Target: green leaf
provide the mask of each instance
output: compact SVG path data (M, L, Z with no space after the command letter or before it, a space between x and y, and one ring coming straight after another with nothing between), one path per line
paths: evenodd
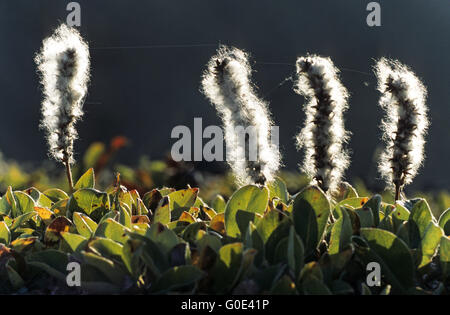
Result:
M232 285L233 288L241 281L253 272L254 260L258 251L255 249L247 249L245 250L244 250L242 258L241 265Z
M226 203L224 199L221 195L217 195L214 199L212 203L212 207L217 213L221 213L225 211Z
M161 276L151 288L152 293L160 294L166 292L182 288L193 284L198 281L202 279L206 274L194 266L185 265L183 266L176 266L171 268L162 274Z
M334 216L338 218L342 215L340 215L340 210L345 211L347 214L350 220L352 228L352 233L355 234L359 234L359 229L360 231L361 225L360 218L356 212L356 211L346 207L341 207L338 211L336 207L333 212ZM333 224L331 224L327 226L325 233L331 233L331 230L333 226Z
M448 209L442 213L439 219L439 226L443 229L446 236L449 236L450 234L450 208Z
M187 241L188 242L195 242L202 238L205 233L206 228L206 224L203 222L194 222L196 223L189 224L184 230L182 234L183 239Z
M213 269L211 273L214 280L214 290L218 293L225 293L229 291L234 283L236 279L240 269L243 256L243 243L231 243L223 246L219 251L219 256Z
M305 247L305 255L307 256L311 255L321 240L323 236L328 219L330 215L330 204L328 199L324 193L317 187L311 186L306 188L298 194L294 201L293 210L292 214L295 228L297 233L302 240Z
M284 218L277 226L270 235L265 245L265 252L266 258L269 263L274 264L276 256L277 247L282 240L288 237L291 229L292 223L288 218Z
M83 188L78 190L74 193L70 199L69 204L69 208L72 213L76 211L85 213L90 216L93 212L101 213L101 217L110 207L109 199L108 194L91 188Z
M276 251L276 256L275 261L278 262L285 263L287 259L288 266L294 273L297 277L304 265L304 251L303 246L300 239L296 234L291 225L289 236L285 238L279 242Z
M215 216L214 216L210 222L209 228L221 234L221 235L225 235L225 228L224 217L224 213L220 213Z
M262 239L264 243L266 243L273 232L278 226L280 222L279 212L275 210L269 210L256 224L257 230Z
M247 211L242 210L238 210L236 213L236 223L239 229L240 233L240 235L244 235L247 229L250 222L254 222L255 220L255 213Z
M17 208L17 204L16 199L14 196L14 194L11 186L9 186L3 198L7 203L10 208L12 217L14 218L22 214Z
M79 179L75 185L74 188L76 190L84 188L94 188L95 184L95 177L93 168L89 168Z
M195 202L193 206L194 207L200 208L198 207L202 206L207 206L203 200L199 197L197 197Z
M67 232L71 231L72 222L68 219L66 217L60 216L61 217L56 217L48 226L45 232L44 239L45 243L50 246L55 244L58 243L61 238L62 238L61 233L63 232Z
M17 191L13 193L16 200L16 209L18 213L23 214L28 213L34 211L35 203L33 199L29 195L25 193L20 191Z
M366 263L373 262L375 261L380 263L383 274L395 290L399 292L403 292L408 288L414 285L414 279L415 269L414 262L408 247L403 241L392 233L387 231L375 228L361 228L361 235L366 239L369 246L369 250L365 250L362 256Z
M85 263L95 268L99 272L107 277L109 281L116 285L120 285L123 283L125 275L125 270L120 268L118 264L111 260L93 253L89 252L81 251L81 255Z
M6 197L6 193L4 197L3 195L3 198L0 198L0 214L7 215L9 215L11 211L11 206L8 202Z
M126 203L121 203L119 207L119 223L123 225L128 228L131 228L131 210Z
M116 221L110 218L108 218L98 225L94 235L96 236L108 238L120 243L123 244L127 241L128 237L127 232L131 232L131 230L122 225Z
M409 219L405 225L401 227L399 231L404 237L408 237L410 247L413 249L418 249L418 268L421 268L430 263L435 254L442 235L444 234L442 229L436 224L430 208L425 199L418 199L412 207Z
M85 237L86 238L90 238L96 230L97 226L97 223L96 223L88 216L82 213L78 212L74 212L73 215L73 221L79 234Z
M386 215L380 222L378 226L379 229L381 229L389 231L393 233L394 233L394 224L391 216L390 215Z
M199 209L197 208L191 208L190 212L183 211L180 216L176 222L181 223L179 222L184 222L189 224L197 222L196 221L197 216L198 218Z
M351 221L347 212L343 207L339 210L336 209L339 214L339 217L333 225L331 232L329 247L329 254L331 255L336 254L344 250L351 242L351 238L353 231Z
M138 199L137 202L137 212L136 210L137 215L146 215L150 212L149 211L142 200L140 199Z
M286 262L287 257L287 263L289 267L294 273L295 277L297 278L304 265L304 248L301 239L297 235L293 226L291 226L289 232L289 236L278 243L276 250L275 258L275 262Z
M22 252L31 248L34 248L36 244L37 244L41 245L39 241L37 236L30 236L32 237L21 238L17 238L10 243L10 247L14 249L14 250L18 252Z
M67 243L72 252L76 252L80 249L84 247L84 244L88 243L87 242L87 238L77 234L66 232L62 232L61 235L66 243Z
M373 213L369 207L365 207L363 208L355 209L354 212L358 215L360 223L360 227L374 227L374 220Z
M381 203L382 199L380 195L375 195L367 201L363 206L362 208L370 208L372 211L373 216L374 224L377 227L380 222L380 213Z
M139 258L142 249L139 245L140 241L131 238L123 245L122 252L122 259L129 273L136 279L139 277L140 269L140 258Z
M171 215L169 197L165 195L160 201L155 211L153 219L153 223L169 224L171 220Z
M22 191L27 194L36 202L38 201L41 194L41 193L38 189L34 187L31 187Z
M204 234L196 243L198 251L199 252L201 253L203 249L207 246L208 246L214 250L214 251L219 252L220 248L221 248L222 244L220 240L217 236L208 234Z
M275 197L279 198L283 203L287 204L289 200L289 196L286 184L285 183L281 178L277 177L275 177L273 181L270 183L268 185L270 195L270 199L272 199Z
M348 208L357 209L363 207L369 199L366 197L354 197L346 199L345 199L337 203L335 207L337 208L338 207L344 206Z
M438 225L431 221L428 225L423 238L421 241L421 260L418 268L421 268L430 263L435 254L442 237L444 234L442 229Z
M31 197L34 201L36 205L37 206L49 208L52 206L53 202L52 200L35 188L34 187L28 188L30 189L25 190L26 193L31 196Z
M36 252L31 255L27 258L28 264L31 264L41 269L46 272L50 275L56 278L65 282L66 280L66 269L68 262L68 255L61 251L52 249L48 249L42 251Z
M323 281L328 284L331 284L333 280L342 275L346 273L344 270L348 265L352 258L354 254L354 247L351 243L346 248L341 250L342 251L336 254L330 255L326 253L321 256L319 260L319 264L323 275Z
M58 201L55 203L53 205L50 210L57 216L65 216L67 213L67 205L69 201L69 199L64 199L59 201Z
M124 191L120 190L118 194L118 196L119 202L125 204L131 209L133 205L133 197L130 191Z
M123 245L110 239L102 238L98 237L93 239L88 242L88 247L97 254L103 257L110 259L114 259L122 261Z
M398 234L399 230L403 223L409 219L410 214L409 210L405 208L401 202L397 201L395 205L395 208L390 215L392 218L393 227L393 231L397 234ZM406 242L409 243L409 240Z
M37 268L45 272L49 275L61 281L65 281L66 276L64 272L59 271L45 263L44 263L37 261L30 261L29 263L28 261L28 266L32 266Z
M25 282L16 270L9 265L9 262L6 266L6 269L8 277L9 280L15 290L19 290L21 288L25 286Z
M257 253L255 257L255 265L260 266L263 262L265 256L265 252L264 243L262 239L257 230L257 227L252 223L250 223L248 227L243 240L244 248L244 249L248 249L252 248L257 250ZM219 251L220 247L217 249L217 253Z
M167 255L165 255L157 244L151 240L145 237L141 237L144 239L144 245L141 257L153 276L158 277L166 270L170 267ZM134 237L137 236L133 233Z
M37 212L33 211L34 212L29 212L19 216L14 219L12 225L10 226L10 230L13 231L20 226L24 224L30 220L35 216L37 215Z
M109 210L111 211L106 212L99 221L98 224L104 223L103 222L107 219L112 219L116 221L117 221L118 215L119 215L117 211L113 210Z
M198 199L196 199L194 204L193 207L198 208L202 207L201 206L205 207L209 206L203 201L203 199L199 197L196 198Z
M395 202L400 204L409 211L411 211L414 205L418 202L424 199L422 198L414 198L416 199L404 200L399 200Z
M445 236L443 236L442 238L441 236L440 247L440 262L442 270L443 279L444 281L450 278L450 238Z
M169 206L171 210L173 210L179 208L188 208L192 207L195 203L196 199L198 195L198 188L187 188L189 189L179 190L168 194L169 200Z
M396 216L395 217L401 220L406 221L409 219L410 215L410 213L408 209L404 207L401 203L397 202L395 206L395 210L391 213L392 217Z
M151 232L146 234L145 236L149 237L161 250L166 256L170 250L181 242L177 235L172 230L168 229L164 229L164 230L155 234L151 235Z
M408 221L409 227L410 244L411 248L416 248L420 247L420 243L422 238L424 237L429 224L433 221L433 216L429 207L427 203L424 199L420 199L419 201L415 203L411 210L410 216Z
M333 195L334 201L335 199L338 203L339 202L346 199L359 197L356 191L349 183L345 182L341 182L338 188L338 189L337 193L334 193Z
M11 234L6 222L2 221L0 221L0 243L2 243L6 245L8 245L11 240Z
M206 221L211 221L211 219L215 217L217 214L217 212L213 209L206 206L204 206L200 208L200 218L202 218ZM195 208L190 208L193 209Z
M266 209L268 204L269 196L269 192L267 188L263 187L261 188L253 185L249 185L241 188L234 193L231 197L226 206L225 213L225 229L228 236L233 237L240 237L240 231L236 221L236 215L238 210L241 210L249 212L262 214Z
M67 199L70 197L65 192L61 190L56 188L54 188L46 190L42 193L45 195L51 200L56 203L58 201Z

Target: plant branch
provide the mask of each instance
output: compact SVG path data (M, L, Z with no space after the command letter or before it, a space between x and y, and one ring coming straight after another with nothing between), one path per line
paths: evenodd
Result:
M69 161L70 160L66 157L65 157L63 162L66 168L66 173L68 181L70 192L71 193L73 193L73 182L71 168Z

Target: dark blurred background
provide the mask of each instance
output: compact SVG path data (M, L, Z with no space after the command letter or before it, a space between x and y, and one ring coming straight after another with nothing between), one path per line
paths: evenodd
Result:
M293 92L291 82L280 83L292 73L296 57L308 52L330 56L342 71L341 78L351 94L350 108L346 115L346 126L353 134L351 139L352 163L347 173L347 179L362 178L369 187L379 185L375 153L382 144L378 127L382 114L377 102L379 98L371 68L375 59L384 56L396 58L412 67L428 87L431 124L426 148L427 156L424 166L411 188L426 190L450 188L448 161L450 156L449 136L450 64L450 2L446 0L411 0L381 1L381 27L367 27L367 0L279 1L249 0L205 1L196 0L158 1L127 0L117 1L81 0L81 32L90 45L92 62L92 78L88 97L85 106L86 116L78 126L80 138L75 144L79 157L92 141L108 141L116 135L125 135L132 143L117 157L124 163L132 165L144 154L153 159L164 158L175 141L169 137L175 125L193 126L193 117L202 117L204 126L220 123L213 108L199 91L199 80L205 65L219 43L233 45L252 53L254 81L259 87L259 94L269 101L275 122L280 126L280 140L286 168L295 170L302 156L295 148L294 137L301 127L304 119L301 107L304 100ZM48 158L43 132L39 128L41 93L33 58L41 43L67 17L66 5L71 1L51 0L0 0L0 150L8 158L37 163Z

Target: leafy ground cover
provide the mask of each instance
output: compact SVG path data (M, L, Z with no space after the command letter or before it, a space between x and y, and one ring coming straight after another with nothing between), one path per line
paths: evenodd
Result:
M124 188L118 176L115 184L102 191L96 189L94 171L90 169L76 181L73 194L56 188L40 191L35 188L14 191L10 186L0 201L0 292L4 294L91 294L104 293L159 294L171 293L220 294L448 294L450 270L450 210L443 212L439 218L435 217L426 200L421 198L391 204L383 201L380 195L361 196L347 183L332 199L315 186L308 186L294 195L289 194L285 182L278 178L268 187L249 185L236 190L227 201L219 195L206 201L199 197L199 189L189 187L179 190L168 188L154 189L144 194ZM81 267L81 287L69 287L66 282L67 264L77 262ZM367 283L367 264L377 262L381 267L381 285L369 287Z

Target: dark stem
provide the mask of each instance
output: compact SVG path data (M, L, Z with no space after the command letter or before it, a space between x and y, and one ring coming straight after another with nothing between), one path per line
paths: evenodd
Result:
M327 189L329 188L325 187L324 182L321 176L316 176L315 179L317 183L317 184L321 190L322 189L325 193L329 190Z
M400 200L400 196L401 188L400 184L396 183L395 186L395 201Z
M65 164L66 168L66 173L68 180L70 191L70 193L73 193L73 182L71 168L70 164L67 157L66 157L63 162Z

